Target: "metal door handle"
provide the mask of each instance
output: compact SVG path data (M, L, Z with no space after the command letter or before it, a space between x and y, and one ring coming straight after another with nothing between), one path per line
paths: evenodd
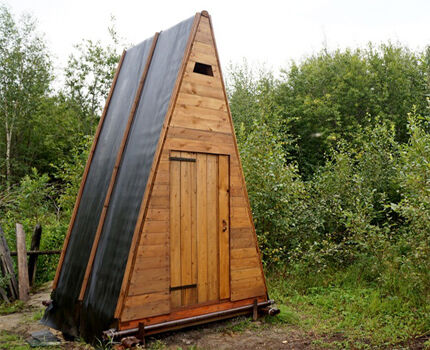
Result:
M227 230L227 224L226 220L222 220L222 223L223 227L222 232L226 232Z

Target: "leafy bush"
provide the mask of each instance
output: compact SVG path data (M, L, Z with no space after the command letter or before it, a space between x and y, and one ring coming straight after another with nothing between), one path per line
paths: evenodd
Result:
M320 169L311 182L311 192L312 204L311 209L320 220L319 229L314 241L309 241L307 247L301 247L303 256L309 255L308 260L314 264L320 264L319 269L329 266L345 267L353 263L363 254L379 256L383 238L389 230L391 211L387 209L387 203L397 200L394 168L396 159L397 149L393 129L388 124L380 124L373 128L367 127L358 131L353 142L340 141L332 152L324 167Z
M293 62L290 68L283 71L278 88L275 93L277 104L283 106L282 119L290 127L290 132L298 138L298 147L295 155L302 173L307 179L325 163L325 154L341 139L353 142L357 128L376 125L378 120L368 116L377 116L394 125L396 130L396 139L401 142L407 142L406 117L415 104L419 114L426 113L427 104L425 97L428 92L429 51L414 52L398 44L387 43L376 47L370 45L366 48L353 50L349 49L330 52L325 50L306 58L300 63Z
M311 226L312 222L304 213L308 213L307 200L307 192L306 185L301 181L297 166L293 163L288 164L285 160L283 146L265 123L260 124L254 123L254 129L246 137L243 125L238 134L238 142L244 171L247 183L247 187L260 246L264 255L266 265L276 264L285 260L290 249L302 238L297 235L297 230L307 225ZM311 227L308 227L307 231L311 233Z
M397 236L384 263L387 267L387 272L383 277L384 286L393 293L401 294L408 298L412 298L417 302L425 304L430 300L430 177L430 150L429 117L421 117L412 112L408 118L408 130L410 137L408 144L402 145L400 149L400 158L396 170L397 177L401 199L399 203L392 203L391 206L394 210L404 220L399 228Z

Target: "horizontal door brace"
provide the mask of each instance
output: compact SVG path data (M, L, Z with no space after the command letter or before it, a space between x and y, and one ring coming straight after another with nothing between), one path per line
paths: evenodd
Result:
M197 287L197 284L192 284L188 285L178 286L170 287L170 291L180 290L184 289L195 288Z
M168 160L173 161L177 161L192 162L196 162L196 159L190 158L178 157L174 157L172 156L168 158L170 159Z

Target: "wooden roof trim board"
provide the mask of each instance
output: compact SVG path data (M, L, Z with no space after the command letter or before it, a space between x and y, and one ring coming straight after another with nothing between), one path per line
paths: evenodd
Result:
M135 261L137 249L139 245L140 236L140 232L142 228L147 211L148 199L153 186L154 175L157 169L160 159L161 152L166 136L167 130L173 110L177 99L179 88L183 78L187 61L191 51L191 46L193 42L201 16L201 13L196 13L183 58L176 82L172 93L171 98L162 129L160 138L158 143L151 170L142 201L141 206L131 244L128 258L126 268L124 273L122 285L114 315L115 319L119 317L122 311L124 304L124 299L129 287L130 275Z
M126 53L125 49L122 54L117 68L114 77L113 82L106 101L96 132L89 155L86 164L82 179L80 185L78 194L75 203L71 218L66 235L56 272L54 279L52 288L56 289L60 275L65 256L73 227L79 207L86 181L92 161L98 141L112 96Z
M243 170L237 143L237 139L236 135L234 131L234 127L232 119L231 111L228 102L227 105L227 112L229 117L229 121L233 131L233 137L234 141L235 149L237 156L242 179L243 188L245 195L249 218L252 223L254 222L253 219L247 189ZM263 268L260 249L258 245L256 233L254 224L252 227L254 242L259 258L263 281L264 281L265 293L268 299L267 285L265 276L263 272ZM216 58L218 65L219 73L223 82L223 77L219 58L218 51L214 34L212 23L211 16L205 11L209 20L209 24L211 29L211 33L213 44L215 48L215 52ZM228 101L227 95L224 82L222 85L224 96L226 101Z
M139 102L149 68L159 35L158 31L154 36L144 69L142 74L133 104L129 115L128 120L121 144L118 151L116 160L107 193L94 240L89 259L82 284L81 290L79 296L78 301L82 301L84 297L86 289L92 268L96 252L105 220L107 211L109 204L122 157L127 141L130 130Z

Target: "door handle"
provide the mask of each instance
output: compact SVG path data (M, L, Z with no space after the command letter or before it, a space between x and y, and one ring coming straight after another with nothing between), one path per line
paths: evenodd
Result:
M227 224L226 220L222 220L222 232L226 232L227 230Z

